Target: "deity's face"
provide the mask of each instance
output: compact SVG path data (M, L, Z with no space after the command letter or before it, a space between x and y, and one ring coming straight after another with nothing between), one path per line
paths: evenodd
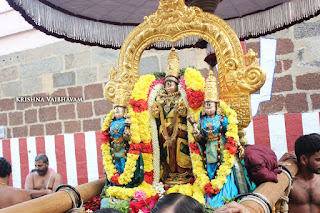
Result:
M115 108L114 106L114 116L116 120L121 119L124 117L125 108L120 106L116 106Z
M206 101L204 104L204 108L205 108L204 110L205 114L209 117L213 117L215 115L216 111L216 102L212 101Z
M165 90L168 94L172 93L177 92L178 88L178 86L176 82L170 80L166 80L168 81L165 81Z

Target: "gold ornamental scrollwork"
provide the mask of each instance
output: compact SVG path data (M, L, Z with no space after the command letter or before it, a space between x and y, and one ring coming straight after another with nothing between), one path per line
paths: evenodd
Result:
M233 29L222 19L210 13L203 12L199 7L187 7L183 0L159 0L159 7L155 13L146 16L143 23L142 23L132 30L125 40L120 51L118 63L117 79L110 80L106 86L108 93L112 94L114 85L114 81L120 82L125 85L128 91L126 94L130 94L135 82L139 79L139 64L142 53L149 46L157 42L168 42L173 44L182 39L190 37L196 37L204 39L214 48L217 59L219 74L219 80L220 98L230 104L239 113L240 129L246 127L249 123L251 119L250 108L250 94L260 89L265 80L265 74L261 68L253 63L246 67L245 59L239 39ZM248 56L247 62L256 61L256 54L251 52Z
M104 94L107 100L108 100L112 103L114 103L115 94L116 88L116 81L115 81L111 80L113 81L109 81L104 88Z

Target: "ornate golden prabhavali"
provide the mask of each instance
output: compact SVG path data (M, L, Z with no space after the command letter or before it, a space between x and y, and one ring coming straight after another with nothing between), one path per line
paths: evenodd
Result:
M265 81L265 74L259 66L253 64L256 60L256 55L250 51L247 55L247 62L252 64L246 66L245 59L240 43L239 39L233 29L222 19L212 14L203 11L197 7L187 7L183 0L159 0L159 7L156 12L150 15L146 16L144 22L139 25L128 35L121 48L118 63L118 72L112 68L110 72L110 79L105 88L105 95L107 99L113 103L115 96L116 81L121 82L127 90L126 95L130 96L134 84L139 78L139 64L142 53L149 46L157 42L165 41L174 43L184 38L191 37L198 37L207 41L211 44L215 51L218 63L220 99L224 101L235 109L238 115L239 125L239 129L246 127L251 122L250 99L250 94L260 89Z

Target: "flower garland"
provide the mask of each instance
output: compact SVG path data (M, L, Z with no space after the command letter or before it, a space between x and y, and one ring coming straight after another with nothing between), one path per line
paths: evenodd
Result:
M129 205L130 211L130 213L138 213L143 212L141 213L146 213L150 212L153 207L158 200L159 200L159 196L157 195L153 197L147 198L146 199L146 194L144 191L140 190L139 190L135 192L133 201L130 201L130 207Z
M227 175L231 174L231 169L234 165L235 156L234 156L237 151L239 144L237 141L239 140L238 133L237 121L236 112L231 108L224 102L220 100L220 106L224 111L228 119L229 124L227 127L226 138L227 142L225 145L225 149L222 151L223 155L223 161L218 170L217 169L217 174L216 178L215 178L210 181L204 169L201 155L199 150L197 146L194 141L190 143L191 153L191 157L194 164L194 174L196 175L198 183L200 184L200 188L205 190L205 193L210 195L219 193L223 186L227 181Z
M201 74L198 70L188 67L185 71L184 78L180 78L180 82L183 88L186 90L188 103L190 108L194 110L196 110L201 106L202 106L204 99L204 94L205 82Z
M204 168L203 161L200 151L191 133L193 128L188 122L188 127L189 131L188 135L190 152L192 163L193 172L196 177L196 182L192 185L189 184L185 185L177 185L167 191L168 193L179 192L193 197L201 203L205 203L204 194L215 194L219 193L223 186L227 181L227 175L229 175L234 164L235 157L234 156L237 151L239 138L238 135L237 119L235 111L228 106L224 101L220 101L220 106L224 111L228 119L227 133L225 134L227 142L225 145L225 149L222 151L224 159L217 172L216 178L210 181L210 180ZM187 68L185 72L184 78L180 77L180 85L187 93L187 100L190 107L189 114L193 115L196 121L198 120L203 107L202 106L203 101L201 93L204 95L205 85L205 81L198 70L191 68Z
M154 162L153 160L154 175L153 186L155 186L160 180L160 150L158 136L158 132L156 119L152 116L150 118L151 131L152 139L153 154ZM154 103L154 101L156 98L161 89L163 89L163 84L159 82L159 83L155 85L150 85L153 87L152 90L149 90L148 104L149 110L149 114L152 114L151 108Z
M104 139L101 147L103 152L103 161L108 178L111 182L115 182L118 186L128 183L132 180L136 165L135 164L141 151L144 162L144 181L138 187L132 188L125 188L117 186L110 187L106 190L106 194L121 199L131 199L137 190L145 190L147 198L154 196L158 192L150 187L154 177L154 172L155 162L153 159L155 148L152 148L153 139L151 134L153 121L150 116L150 108L148 112L148 99L155 95L148 96L155 90L159 91L164 81L163 79L156 80L154 75L145 75L140 78L133 89L128 110L132 123L130 127L131 136L130 147L127 158L125 170L120 176L112 162L112 157L110 153L110 136L107 130L109 127L113 113L113 109L107 116L102 127L103 133L101 136ZM217 172L216 178L210 181L205 171L200 152L191 133L192 127L188 122L188 127L189 131L188 135L191 158L193 166L193 172L197 178L194 184L177 185L170 189L168 193L178 192L189 195L204 204L204 193L211 194L217 194L222 188L224 183L227 181L226 176L231 173L231 169L234 164L234 156L237 151L238 141L238 131L236 113L224 102L220 100L220 106L224 111L228 119L229 124L227 127L225 149L222 151L224 159ZM190 114L194 115L196 121L199 119L204 99L205 81L200 72L193 68L187 68L183 77L181 76L180 80L179 91L182 90L181 96L185 102Z
M85 204L84 203L84 207L87 213L88 212L89 212L90 209L92 213L94 211L95 211L101 208L100 207L100 206L102 198L98 196L94 196L94 197Z
M145 192L146 194L146 198L149 198L155 196L157 193L157 191L151 188L151 185L144 181L137 187L131 188L126 188L118 186L110 187L106 189L106 195L115 197L119 199L125 200L126 199L131 199L133 198L136 191L141 190Z
M112 157L110 153L110 146L109 144L110 138L107 130L109 127L113 113L113 110L108 114L103 125L103 134L102 147L103 161L108 179L117 185L124 185L132 181L136 167L136 162L141 152L144 163L144 181L138 187L132 188L127 188L116 186L110 187L106 190L106 194L120 199L132 199L136 190L142 190L146 192L147 198L154 196L157 192L150 187L153 180L153 160L151 139L150 118L147 105L147 99L151 83L155 81L155 77L152 75L145 75L140 78L133 89L128 108L128 113L130 116L131 122L130 129L131 137L129 142L130 146L127 156L124 172L120 175L117 171L115 166L112 161Z
M101 141L102 143L101 148L102 152L104 169L107 175L108 180L113 183L117 185L124 185L130 182L131 182L132 179L134 175L134 171L136 170L136 161L138 160L140 152L136 153L131 148L127 154L127 159L125 165L124 172L120 175L116 168L116 167L113 163L113 159L111 154L110 139L109 127L112 121L114 110L111 110L109 114L106 117L103 124L101 135Z
M203 103L205 87L205 81L200 72L200 71L190 67L185 70L185 75L180 77L179 88L180 92L182 89L181 95L189 111L188 114L192 114L197 121L203 108ZM180 185L176 185L168 190L167 194L174 193L180 193L188 195L199 201L201 203L205 202L204 194L204 190L200 186L198 178L197 178L193 185L189 184ZM195 161L193 157L192 152L193 151L191 147L190 148L191 157L193 172L195 175L195 170L204 165L197 165L197 161ZM195 141L191 133L193 129L188 121L188 141ZM195 97L194 93L201 94L200 97L203 96L203 99L196 99L192 97ZM192 108L190 105L191 102Z

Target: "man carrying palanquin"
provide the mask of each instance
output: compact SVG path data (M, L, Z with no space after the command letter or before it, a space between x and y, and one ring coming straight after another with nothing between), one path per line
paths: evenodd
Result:
M173 180L176 183L183 183L188 182L188 177L192 175L191 168L192 168L188 144L187 122L186 118L187 114L187 110L183 101L180 93L178 90L178 81L180 70L178 53L177 55L174 48L172 48L168 58L168 63L166 72L164 90L161 90L159 95L157 96L154 104L152 107L152 114L157 120L159 134L160 156L162 171L161 179L170 184Z
M297 160L298 164L298 171L296 175L293 179L293 185L291 191L289 195L289 213L303 213L301 212L320 213L320 135L316 133L312 133L314 134L304 135L298 138L295 143L295 152L287 153L279 160L284 161L291 159Z
M40 154L36 156L35 161L35 171L27 175L25 184L25 188L29 193L32 199L33 198L37 198L55 192L56 188L60 185L62 184L62 180L61 175L55 172L48 169L49 167L49 163L48 158L45 154Z
M7 159L0 157L0 209L3 208L9 207L9 206L13 205L30 200L31 200L31 198L27 191L9 186L9 182L11 173L12 171L11 166Z

